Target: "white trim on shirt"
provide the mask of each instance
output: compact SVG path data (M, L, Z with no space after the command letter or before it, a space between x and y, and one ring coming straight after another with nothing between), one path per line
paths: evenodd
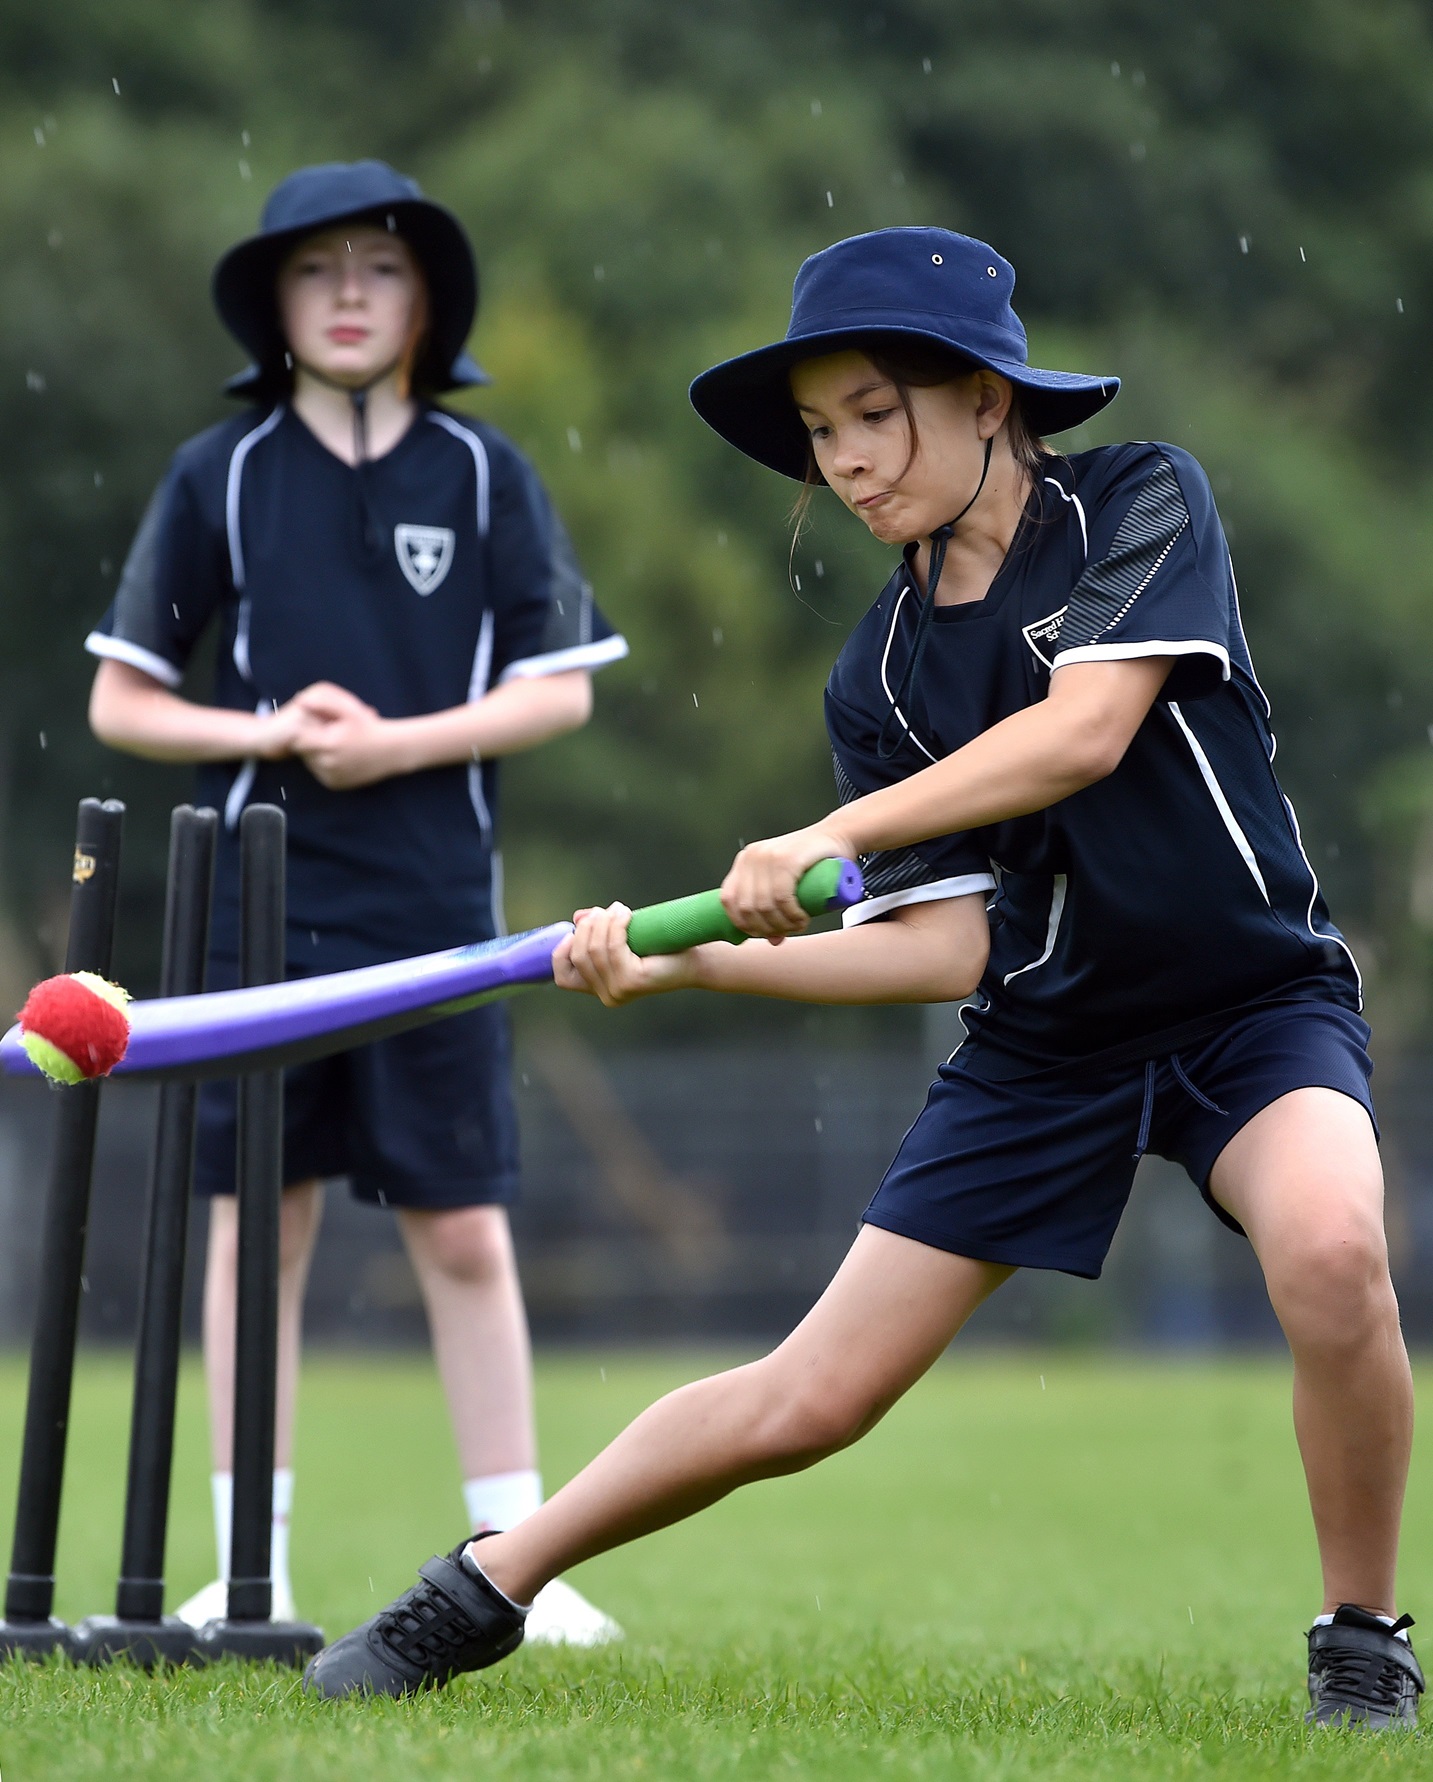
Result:
M866 900L845 910L842 916L843 927L852 928L901 907L991 892L996 888L995 877L989 873L977 873L954 877L894 892Z
M183 681L183 672L158 654L125 639L93 630L85 639L84 649L94 656L123 662L137 669L169 688L177 688Z
M619 633L604 639L570 647L515 661L507 665L500 674L498 684L502 685L514 680L540 678L576 669L593 669L605 666L625 658L629 653L628 641Z
M245 567L242 542L240 505L243 472L248 455L257 444L280 424L286 408L281 403L257 426L239 440L231 452L226 476L225 519L232 583L237 593L245 587Z
M484 539L488 534L490 522L490 470L486 446L477 434L440 410L431 409L425 414L428 421L441 427L467 447L473 459L476 477L476 514L478 535Z
M1220 662L1223 680L1229 680L1231 672L1229 653L1225 648L1209 640L1150 640L1145 641L1111 644L1091 644L1057 652L1051 664L1052 673L1060 667L1083 662L1127 660L1164 656L1180 657L1197 654L1209 655Z

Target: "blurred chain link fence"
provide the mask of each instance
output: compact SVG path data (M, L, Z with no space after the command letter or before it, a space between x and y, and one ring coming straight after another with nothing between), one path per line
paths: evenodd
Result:
M920 1104L932 1064L947 1048L939 1014L927 1026L925 1044L896 1051L734 1047L600 1053L561 1027L528 1033L519 1049L517 1084L524 1136L525 1194L513 1218L534 1337L551 1343L755 1340L779 1336L803 1315L841 1260L869 1196ZM990 1341L1054 1340L1193 1347L1273 1342L1278 1336L1249 1247L1215 1221L1178 1168L1147 1158L1102 1281L1092 1284L1033 1271L1019 1274L980 1312L971 1333ZM399 1346L427 1341L419 1291L388 1211L354 1204L338 1182L331 1185L306 1311L310 1338L333 1344ZM87 1259L82 1331L91 1341L128 1342L135 1324L154 1091L120 1082L106 1090ZM1406 1327L1414 1340L1433 1339L1433 1058L1414 1056L1380 1068L1376 1079L1390 1192L1390 1231ZM28 1341L54 1093L34 1084L0 1083L0 1340L16 1347ZM196 1337L205 1212L198 1206L190 1241L188 1333Z

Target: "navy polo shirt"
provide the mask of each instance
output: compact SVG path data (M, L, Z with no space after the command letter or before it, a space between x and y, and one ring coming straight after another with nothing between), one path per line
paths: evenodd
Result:
M383 457L352 468L329 452L285 403L265 415L234 417L187 442L176 454L140 525L112 605L86 643L93 654L130 663L169 687L178 686L193 648L211 622L219 628L214 704L268 711L318 679L338 683L391 719L414 716L471 702L504 681L608 664L628 652L596 606L560 520L531 466L508 440L484 423L425 405L399 443ZM214 918L215 952L234 953L238 934L237 824L247 801L272 801L287 812L290 961L326 971L487 938L502 930L494 854L497 763L443 766L345 791L326 790L297 758L200 767L197 796L223 811Z
M901 710L892 710L912 645L921 595L903 562L843 649L826 688L826 715L842 802L904 778L960 748L998 721L1046 697L1052 672L1067 664L1160 655L1176 658L1169 680L1114 773L1042 812L862 860L868 895L844 919L855 924L909 903L991 892L991 959L966 1020L971 1069L1011 1077L1096 1055L1159 1056L1251 1004L1313 1000L1359 1009L1360 981L1351 953L1329 918L1293 812L1273 773L1274 737L1241 627L1232 563L1205 473L1189 454L1167 444L1124 444L1046 462L1004 563L983 601L936 607L917 681Z

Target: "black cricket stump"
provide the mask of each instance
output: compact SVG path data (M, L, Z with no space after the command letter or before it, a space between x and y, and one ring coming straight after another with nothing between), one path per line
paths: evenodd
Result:
M0 1628L0 1657L16 1654L40 1657L56 1650L70 1651L70 1630L53 1618L54 1571L101 1082L92 1080L56 1092L54 1148L45 1196L37 1297L11 1561ZM79 804L65 970L110 974L124 805L118 801L86 799Z
M160 1087L148 1211L135 1368L121 1568L114 1616L91 1616L72 1629L72 1651L78 1662L100 1664L122 1656L147 1669L158 1663L202 1662L205 1653L196 1630L176 1617L164 1615L164 1570L183 1310L183 1286L192 1186L198 1085L193 1082L167 1080ZM172 812L160 993L166 997L200 993L204 987L218 814L185 804Z
M238 1244L233 1453L233 1512L227 1616L207 1623L199 1635L205 1656L269 1660L298 1667L323 1647L322 1631L308 1623L272 1621L271 1533L275 1430L281 1199L283 1184L283 1073L276 1069L250 1073L239 1080L237 1166ZM249 986L281 981L285 974L285 818L278 806L251 805L241 816L241 984Z

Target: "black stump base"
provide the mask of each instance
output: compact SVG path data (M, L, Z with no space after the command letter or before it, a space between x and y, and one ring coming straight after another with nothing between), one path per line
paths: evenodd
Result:
M312 1624L266 1620L216 1619L204 1625L197 1635L207 1661L213 1662L223 1658L236 1658L247 1661L267 1661L300 1669L324 1647L325 1640L322 1630Z
M42 1660L56 1651L72 1655L72 1631L67 1625L53 1618L36 1621L0 1621L0 1660L14 1656Z
M173 1615L156 1620L123 1619L110 1615L95 1615L76 1624L71 1633L71 1651L75 1662L100 1667L122 1658L147 1671L161 1664L205 1664L207 1655L198 1631Z

